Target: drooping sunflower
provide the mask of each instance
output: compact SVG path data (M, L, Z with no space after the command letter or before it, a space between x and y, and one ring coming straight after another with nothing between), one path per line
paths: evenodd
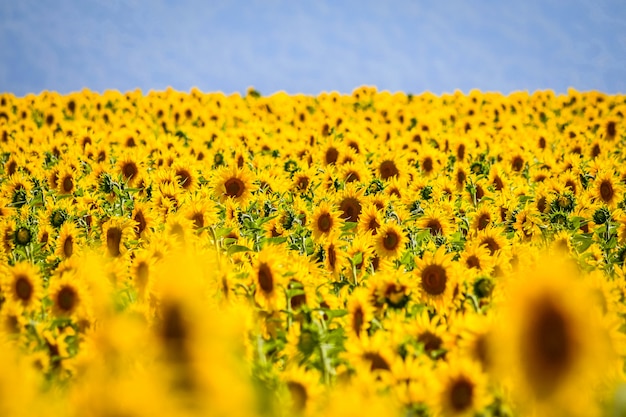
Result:
M2 283L2 291L5 298L5 302L13 304L19 308L29 312L34 310L38 307L43 294L43 289L42 280L38 268L29 262L25 261L21 261L8 268L7 274Z
M444 314L451 308L458 280L453 261L454 253L446 253L446 247L442 245L434 251L426 251L421 258L416 258L415 261L416 266L413 273L419 286L422 299L425 304L435 308L439 314Z

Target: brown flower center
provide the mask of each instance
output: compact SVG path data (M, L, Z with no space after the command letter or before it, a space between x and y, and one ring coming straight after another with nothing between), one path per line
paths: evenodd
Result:
M439 220L437 219L429 219L429 220L426 225L426 228L430 229L430 233L433 237L439 234L442 234L442 226Z
M390 160L384 160L380 165L379 170L381 178L384 180L397 176L399 172L394 161Z
M122 235L122 231L117 227L112 227L107 230L107 236L106 240L107 244L107 248L110 256L117 257L121 255L120 246Z
M74 185L73 180L71 176L66 176L63 180L62 185L64 194L65 193L69 193L73 191Z
M422 162L422 168L425 173L431 173L433 170L434 166L433 161L431 157L426 157Z
M330 147L326 152L325 157L325 161L327 165L336 163L337 159L338 159L339 153L337 149L333 147Z
M570 326L568 322L568 318L550 298L546 297L539 301L532 311L532 315L529 319L522 341L522 364L524 364L524 372L537 396L543 398L550 396L559 385L562 380L571 369L575 353L575 342L572 338Z
M130 162L125 162L122 168L122 172L127 181L128 180L138 175L138 170L137 166L134 162L130 161Z
M245 189L245 185L241 179L234 177L227 180L224 185L226 193L229 197L236 198L240 198L243 193Z
M290 393L294 410L299 413L305 409L308 398L307 392L305 387L301 383L294 381L287 381L287 387Z
M466 409L471 406L473 399L474 386L471 381L467 380L465 377L461 377L453 382L450 391L450 404L456 412L460 412Z
M332 218L330 214L328 213L322 213L324 214L320 215L317 222L318 228L322 233L327 233L331 230L332 226Z
M26 302L30 300L33 292L33 287L31 283L27 277L23 276L19 276L15 283L15 292L18 298L23 301Z
M478 230L482 230L486 228L489 224L491 220L491 216L487 213L483 213L478 217L477 228Z
M359 336L362 330L364 322L364 314L363 310L361 306L357 306L353 314L352 323L352 327L357 336Z
M421 284L424 291L431 296L436 296L441 294L445 291L447 282L447 276L445 268L440 265L434 264L425 267L421 274Z
M347 197L342 200L340 204L340 209L342 212L342 218L350 222L357 222L359 218L361 211L361 205L358 199L351 197Z
M480 261L478 257L474 255L470 255L466 260L466 264L468 268L482 269L480 267Z
M68 286L64 286L59 292L57 296L57 307L64 312L71 312L74 308L76 304L77 300L77 294L73 287Z
M430 355L431 353L440 349L443 342L441 338L429 331L425 331L418 336L417 341L423 344L424 352Z
M392 251L396 250L399 244L400 240L400 238L395 231L390 231L385 234L385 235L383 239L383 246L386 250L391 251Z
M390 367L388 363L379 353L373 352L366 352L363 357L366 360L370 362L370 371L381 370L390 370Z
M65 241L63 247L63 252L66 258L68 258L72 256L73 252L73 238L72 236L68 236Z
M265 263L261 263L259 266L257 277L259 285L261 289L264 293L269 294L273 292L274 286L274 282L272 272L269 266Z
M605 180L601 182L600 187L600 194L601 198L605 203L609 203L613 198L614 196L614 192L613 187L611 181L607 180Z

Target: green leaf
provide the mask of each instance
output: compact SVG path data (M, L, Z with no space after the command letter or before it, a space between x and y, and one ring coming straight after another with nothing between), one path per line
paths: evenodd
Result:
M235 253L252 251L251 249L245 246L239 245L231 245L228 249L227 253L228 253L229 256L235 254Z

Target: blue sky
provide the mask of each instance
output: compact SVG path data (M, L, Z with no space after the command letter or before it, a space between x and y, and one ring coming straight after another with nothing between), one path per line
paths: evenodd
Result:
M442 93L475 89L508 93L514 91L548 89L564 94L570 86L582 91L599 90L608 93L626 93L626 0L436 1L308 1L94 0L78 1L18 0L0 2L0 90L20 95L48 90L66 93L87 88L94 90L162 90L169 86L184 92L195 86L203 91L244 92L251 85L265 95L281 90L293 93L317 94L323 91L349 92L361 85L376 85L380 90Z

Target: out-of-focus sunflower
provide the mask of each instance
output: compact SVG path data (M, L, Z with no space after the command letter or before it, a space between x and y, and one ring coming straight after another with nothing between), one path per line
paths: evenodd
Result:
M128 242L134 234L135 221L124 217L113 217L106 221L102 226L102 233L101 240L102 246L106 248L106 253L113 258L117 258L126 255Z
M455 358L446 363L441 365L437 372L438 395L432 398L432 408L439 411L442 415L449 416L472 416L486 407L491 401L491 397L487 388L487 378L477 363L463 358Z
M348 332L356 337L367 336L367 331L370 325L371 320L374 318L373 307L370 301L370 295L368 290L364 288L359 288L350 294L346 306L348 313L346 317L347 322L346 325Z
M494 346L501 375L512 378L515 396L525 408L536 408L540 414L565 413L569 415L592 415L596 413L592 388L603 374L613 355L606 330L597 319L596 309L580 308L593 305L573 263L555 256L519 270L506 292L507 297L502 306L502 317Z

